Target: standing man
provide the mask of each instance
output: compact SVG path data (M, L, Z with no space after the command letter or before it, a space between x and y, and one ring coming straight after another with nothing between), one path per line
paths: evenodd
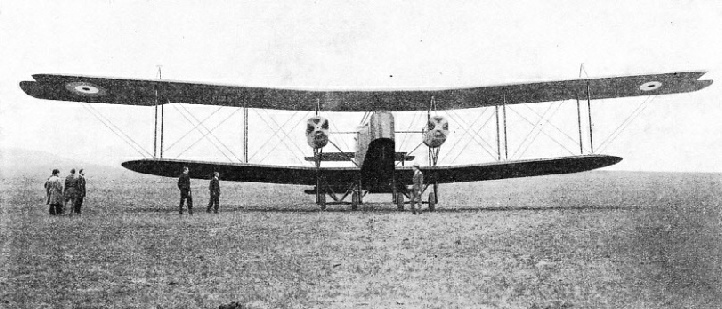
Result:
M219 207L219 197L220 193L219 180L219 173L215 171L209 185L210 197L209 203L207 209L207 213L211 213L211 207L214 206L214 213L218 215Z
M79 169L76 187L76 198L73 209L73 213L80 215L81 213L81 209L83 202L83 200L86 194L86 181L84 177L84 173L83 169Z
M412 213L415 214L417 213L416 206L418 201L418 213L421 214L422 196L421 198L423 186L423 174L420 169L419 163L415 162L413 166L414 173L413 176L413 192L411 204Z
M71 207L74 207L75 202L77 194L77 177L75 174L75 169L71 169L70 173L65 179L65 198L64 205L61 210L61 215L67 208L68 201L72 202L70 203ZM72 209L70 209L71 213L72 215Z
M178 185L180 192L179 214L183 215L183 208L185 200L187 200L188 213L191 215L193 214L192 206L192 194L190 186L190 182L189 169L186 165L183 168L183 173L179 176Z
M59 169L53 169L52 174L46 182L44 186L46 190L47 198L47 203L49 206L49 214L52 215L60 214L61 212L64 197L63 196L63 188L62 181L59 176Z

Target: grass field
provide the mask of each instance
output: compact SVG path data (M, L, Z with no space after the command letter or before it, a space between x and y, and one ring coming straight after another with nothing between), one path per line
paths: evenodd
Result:
M440 211L418 215L396 212L388 196L374 196L356 213L339 206L320 213L301 187L222 183L221 214L213 215L203 212L207 200L206 181L194 180L195 216L178 216L175 180L122 172L114 176L88 176L89 191L82 217L50 217L44 204L43 177L5 176L1 182L0 255L0 308L103 307L180 308L214 308L235 301L257 307L280 308L459 308L719 308L722 301L722 212L722 176L714 174L689 174L601 172L442 186Z

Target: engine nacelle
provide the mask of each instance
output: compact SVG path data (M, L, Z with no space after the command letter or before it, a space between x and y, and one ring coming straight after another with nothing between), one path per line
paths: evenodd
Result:
M449 125L448 121L444 117L438 116L434 116L429 119L427 124L422 131L423 139L423 143L432 148L436 148L442 145L446 140L449 133Z
M309 119L307 125L306 133L308 145L314 149L318 149L323 148L327 144L329 139L328 135L329 131L329 121L321 116L316 116Z

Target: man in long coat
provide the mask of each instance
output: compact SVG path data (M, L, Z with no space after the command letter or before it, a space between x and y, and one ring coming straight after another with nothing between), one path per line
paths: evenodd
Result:
M59 176L59 169L53 169L52 174L46 182L44 186L46 190L47 198L47 205L49 205L49 214L52 215L61 214L62 206L64 202L63 189L62 181Z

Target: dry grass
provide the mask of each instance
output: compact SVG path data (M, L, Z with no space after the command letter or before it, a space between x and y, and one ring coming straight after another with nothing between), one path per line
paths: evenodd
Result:
M722 231L720 207L722 176L709 174L681 174L598 172L594 173L443 186L441 211L415 216L396 212L386 196L371 197L361 211L352 212L340 207L320 213L298 187L251 184L222 184L221 215L210 215L203 212L207 200L206 181L195 181L196 216L177 215L177 193L174 180L124 173L111 177L90 177L87 203L83 217L49 217L43 204L42 177L3 179L2 187L0 307L101 307L214 308L232 301L253 302L270 307L301 308L396 307L559 308L712 308L722 300Z

